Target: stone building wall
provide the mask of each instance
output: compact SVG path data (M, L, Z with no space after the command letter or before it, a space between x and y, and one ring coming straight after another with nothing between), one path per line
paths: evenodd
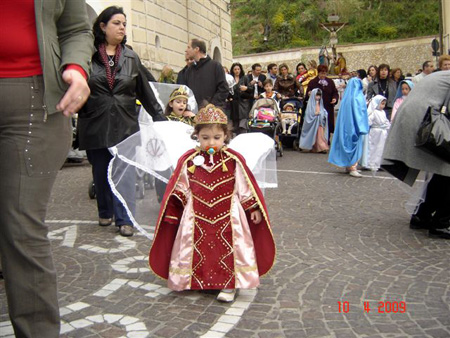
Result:
M206 42L209 56L224 64L232 63L231 18L229 7L230 0L133 0L129 1L87 0L88 7L92 8L91 16L97 15L105 8L112 5L122 6L127 16L127 34L128 42L138 54L146 67L151 70L154 76L158 76L163 66L168 64L177 72L185 66L184 54L188 41L193 38L198 38Z
M366 69L373 64L378 65L382 63L387 63L393 68L397 67L401 68L404 74L409 72L413 74L421 67L424 61L429 60L435 61L435 57L432 56L431 41L436 37L432 36L398 40L387 42L345 45L338 45L337 52L342 52L347 62L347 66L348 70ZM268 64L273 63L279 64L285 62L289 67L291 72L295 72L295 67L298 62L305 62L312 59L318 61L318 56L320 47L309 47L307 48L285 50L274 52L252 54L234 57L234 61L242 63L245 70L251 70L251 65L258 62L262 65L265 71Z

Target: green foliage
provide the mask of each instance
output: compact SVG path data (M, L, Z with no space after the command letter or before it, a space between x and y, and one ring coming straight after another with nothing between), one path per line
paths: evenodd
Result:
M371 42L438 34L439 28L439 0L314 0L231 0L232 10L232 21L233 51L235 55L310 46L317 46L328 42L330 34L318 25L327 22L327 16L333 13L340 16L340 21L349 23L338 34L339 43L354 43ZM264 27L267 22L270 26L270 33L268 42L263 42Z

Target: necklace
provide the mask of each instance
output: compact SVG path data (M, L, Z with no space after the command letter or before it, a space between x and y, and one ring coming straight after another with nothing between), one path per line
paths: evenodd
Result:
M109 60L108 63L110 67L113 67L115 65L114 60L115 55L109 56L111 55L107 55Z
M379 84L379 88L383 96L387 98L388 88L388 83L387 79L380 79Z

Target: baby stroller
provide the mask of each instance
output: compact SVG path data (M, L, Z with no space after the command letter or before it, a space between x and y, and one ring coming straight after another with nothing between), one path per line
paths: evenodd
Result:
M281 130L280 119L280 113L278 105L275 100L268 98L262 98L255 101L255 102L250 110L249 117L249 132L261 132L265 134L274 139L275 143L275 148L278 154L281 158L283 155L283 146L280 140L279 134Z
M286 147L291 147L295 150L299 150L299 139L301 134L302 120L302 111L303 103L300 98L292 97L294 98L285 99L280 102L281 111L280 116L280 122L283 113L284 113L283 108L287 103L291 103L294 107L294 112L285 112L288 113L296 113L296 121L292 127L290 134L282 134L282 124L280 123L280 128L279 132L280 138L281 143Z

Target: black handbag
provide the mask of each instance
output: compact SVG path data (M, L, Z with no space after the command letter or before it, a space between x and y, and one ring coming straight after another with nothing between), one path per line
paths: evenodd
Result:
M415 145L429 152L450 163L450 114L449 110L450 96L450 91L449 91L440 110L438 108L429 106L417 133Z

